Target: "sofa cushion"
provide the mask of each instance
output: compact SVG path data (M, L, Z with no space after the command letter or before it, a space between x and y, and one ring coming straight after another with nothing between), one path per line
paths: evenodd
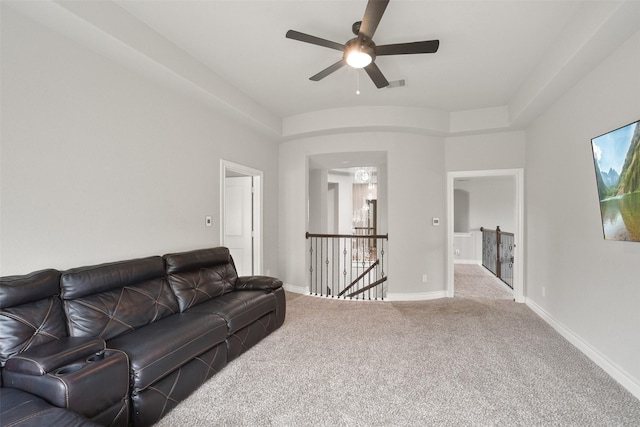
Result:
M164 276L164 263L161 257L153 256L145 258L129 260L75 268L63 272L61 280L62 295L64 299L71 299L78 298L147 281Z
M40 398L17 389L9 388L1 388L0 391L0 420L3 426L10 427L51 426L86 427L99 425L80 415L69 410L53 406Z
M234 290L234 283L237 278L235 270L230 263L215 266L208 268L200 268L196 270L179 273L169 274L168 279L171 287L177 298L180 307L180 311L184 312L191 307L200 303L225 294Z
M164 255L166 270L168 274L178 273L188 271L197 270L204 267L210 267L223 264L233 263L229 250L223 246L214 248L202 249L178 253L168 254Z
M121 336L107 342L107 347L124 351L129 356L130 362L132 385L133 390L142 390L173 371L190 360L224 341L227 335L227 325L221 317L214 314L202 313L180 313L155 322L143 328Z
M164 255L166 269L169 282L178 299L181 311L183 312L195 305L227 293L233 291L237 277L237 273L228 249L224 247L218 247Z
M62 296L67 317L68 327L71 336L85 336L98 337L107 340L129 332L178 312L178 303L166 280L163 260L159 257L152 257L144 259L133 260L74 269L63 273L61 278Z
M54 270L44 270L26 275L18 276L5 276L0 281L0 366L4 366L8 358L15 354L45 343L67 336L61 302L58 296L60 272Z
M235 291L197 305L189 309L186 313L214 313L224 318L228 326L228 334L230 335L245 327L260 318L264 315L276 309L276 297L272 292L248 290L246 291Z
M15 306L47 298L54 295L59 295L59 284L60 272L52 269L46 269L23 275L7 276L0 278L0 308Z

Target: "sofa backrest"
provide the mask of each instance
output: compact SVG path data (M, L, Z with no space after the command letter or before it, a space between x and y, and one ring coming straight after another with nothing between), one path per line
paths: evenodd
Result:
M4 367L7 359L13 355L24 351L41 344L59 339L68 336L61 302L59 296L59 284L60 272L53 269L46 269L25 275L7 276L0 278L0 367Z
M179 311L178 303L167 282L163 259L158 256L76 268L62 273L60 280L61 294L67 318L67 323L70 336L84 337L89 336L107 340L134 330Z
M170 285L178 300L179 306L182 312L195 305L234 290L237 277L236 269L228 249L224 247L217 247L186 252L164 255L167 277Z

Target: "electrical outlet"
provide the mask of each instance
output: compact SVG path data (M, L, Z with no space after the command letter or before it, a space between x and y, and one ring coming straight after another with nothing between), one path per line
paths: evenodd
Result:
M423 274L422 278L422 282L425 283L427 283L427 274Z
M212 216L206 216L205 219L205 226L207 227L211 227L212 225Z

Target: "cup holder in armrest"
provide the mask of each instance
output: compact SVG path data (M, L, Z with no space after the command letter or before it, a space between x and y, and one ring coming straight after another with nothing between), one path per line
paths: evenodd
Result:
M98 352L86 359L87 362L94 362L98 361L103 360L105 356L105 352L103 351L99 352Z
M83 364L79 363L75 363L73 364L67 365L57 369L54 373L55 376L60 376L72 373L77 371L83 367Z

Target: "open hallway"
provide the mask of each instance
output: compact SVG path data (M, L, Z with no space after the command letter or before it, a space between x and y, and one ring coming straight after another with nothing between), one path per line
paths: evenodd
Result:
M455 264L454 269L454 285L455 297L502 299L513 300L513 294L511 289L483 266L475 264Z

